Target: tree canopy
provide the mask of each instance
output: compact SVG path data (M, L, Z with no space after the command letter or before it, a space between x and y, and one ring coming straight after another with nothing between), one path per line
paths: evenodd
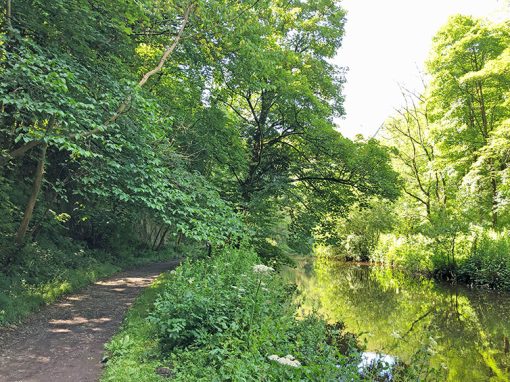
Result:
M220 245L245 237L261 246L284 226L288 235L309 242L312 231L325 222L324 214L343 211L351 204L370 195L394 198L398 193L387 150L374 141L350 141L337 132L332 118L343 115L343 70L330 62L342 42L345 11L333 0L312 2L268 0L262 1L115 1L102 4L80 0L48 2L21 0L9 1L3 19L0 101L1 105L1 181L5 194L5 220L1 235L8 241L17 225L18 245L50 231L36 227L53 227L54 216L69 216L56 224L70 231L71 235L97 245L116 230L136 230L147 221L162 235L161 242L179 235Z

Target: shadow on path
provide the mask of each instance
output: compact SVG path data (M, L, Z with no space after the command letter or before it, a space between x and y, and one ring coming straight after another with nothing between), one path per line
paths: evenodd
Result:
M105 344L116 332L126 311L144 287L149 286L159 274L175 267L179 261L173 261L142 266L138 269L121 272L110 278L98 282L45 308L31 317L25 324L13 330L0 330L0 382L58 382L65 381L82 382L97 381L101 373L101 357Z

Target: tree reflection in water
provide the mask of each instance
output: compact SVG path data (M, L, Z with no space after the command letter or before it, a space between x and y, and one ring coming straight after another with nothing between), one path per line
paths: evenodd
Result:
M427 347L431 353L431 364L435 367L447 366L448 381L510 381L510 355L509 350L510 324L510 295L481 289L473 290L459 286L440 284L424 278L408 276L397 270L374 266L348 264L320 259L314 263L310 260L302 260L297 268L291 274L298 286L302 315L315 309L332 322L343 321L349 331L356 333L366 342L367 350L395 355L408 362L418 350Z

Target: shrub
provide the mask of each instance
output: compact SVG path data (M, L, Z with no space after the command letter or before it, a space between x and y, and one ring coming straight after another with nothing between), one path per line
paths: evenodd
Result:
M346 259L350 261L369 261L379 241L380 235L391 230L395 222L395 219L392 205L386 200L375 198L371 198L366 205L358 203L351 207L346 217L338 218L335 230L339 240L338 252Z
M433 264L432 260L434 256L432 241L428 238L420 234L398 237L393 234L383 234L380 238L378 245L370 260L392 266L402 267L412 272L421 273L431 273L433 270Z
M154 312L151 316L151 320L155 325L163 344L170 349L176 346L185 346L195 343L207 342L210 335L227 330L232 326L247 325L247 317L242 317L247 313L239 307L250 302L253 297L251 293L255 287L256 279L251 276L251 270L246 268L246 263L253 264L256 258L252 256L243 257L235 256L223 258L220 264L217 260L213 263L210 259L187 263L176 270L170 286L164 291L156 302Z
M475 236L472 246L470 255L461 262L459 269L459 276L462 281L479 285L485 285L493 288L510 289L510 238L507 231L499 233L492 231L483 231L479 236Z
M242 250L226 250L216 258L185 263L169 278L155 304L149 320L161 345L162 357L167 357L172 366L173 381L238 381L337 380L342 377L357 378L357 362L342 354L329 338L326 323L314 316L299 321L294 318L295 308L292 303L292 297L282 279L271 271L264 273L255 272L253 266L261 261L253 252ZM280 364L275 359L291 355L302 366L296 367Z

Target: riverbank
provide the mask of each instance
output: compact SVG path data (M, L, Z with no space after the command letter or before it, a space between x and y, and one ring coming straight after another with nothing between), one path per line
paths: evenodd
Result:
M310 316L303 320L295 320L295 307L292 302L292 288L271 268L261 264L257 256L250 251L228 250L214 258L184 263L175 272L165 275L139 299L128 315L122 329L107 346L109 359L102 381L159 381L170 375L174 381L251 380L338 380L342 378L354 378L357 374L358 357L341 354L334 344L342 334L329 329L325 322L316 316Z
M395 268L362 265L321 259L310 259L303 259L293 276L298 286L298 298L304 312L315 310L331 322L341 321L347 330L360 337L360 341L365 342L367 351L379 352L396 356L408 364L427 373L431 370L445 374L437 380L455 382L461 380L473 382L506 381L510 380L510 353L508 348L510 307L510 294L483 288L468 288L464 286L438 282L424 277L414 276Z
M405 235L398 235L391 233L381 234L369 251L362 256L356 252L346 252L344 247L323 246L319 245L314 249L318 257L330 258L357 263L383 265L387 267L400 269L414 275L424 276L438 280L464 284L472 287L476 286L510 292L510 235L506 230L500 231L478 229L467 233L459 234L449 239L434 239L421 234Z
M383 366L367 368L364 375L360 375L361 351L355 337L345 331L341 323L330 324L313 311L297 318L296 291L295 284L290 284L278 271L260 263L260 259L251 251L228 249L214 257L196 261L188 261L172 272L163 276L142 295L128 314L121 330L106 346L108 360L102 382L135 381L163 381L170 377L175 381L322 381L338 380L361 381L375 381ZM418 376L417 369L400 363L394 371L394 381L405 381Z

